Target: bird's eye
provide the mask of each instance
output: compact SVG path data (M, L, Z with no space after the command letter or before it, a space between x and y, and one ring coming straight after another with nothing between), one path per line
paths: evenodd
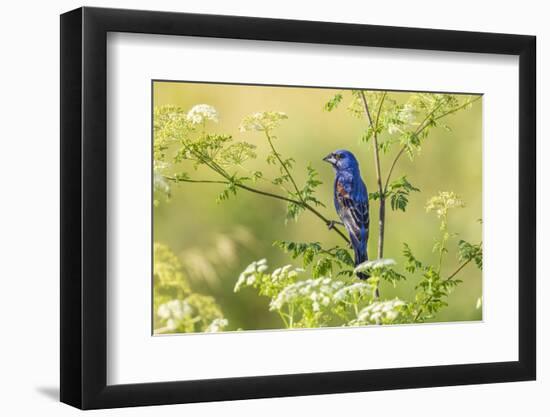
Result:
M337 155L337 158L340 159L344 158L344 154L341 153Z

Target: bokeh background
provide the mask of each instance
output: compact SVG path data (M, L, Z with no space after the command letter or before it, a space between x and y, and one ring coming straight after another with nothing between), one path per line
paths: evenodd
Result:
M240 272L254 260L266 257L271 268L297 262L271 244L276 240L308 242L318 241L327 247L340 243L336 234L329 232L317 218L307 213L302 214L299 221L285 224L285 203L242 191L236 197L216 204L221 185L183 183L172 187L170 202L161 201L154 209L154 240L168 245L181 261L187 278L196 292L213 296L229 321L229 329L272 329L281 327L280 318L268 309L269 299L249 289L234 294L233 289ZM257 146L258 158L247 162L249 169L269 172L276 168L266 167L265 156L268 152L268 144L260 132L239 132L239 124L245 116L258 111L283 111L289 116L276 131L278 151L286 157L294 157L297 162L294 174L300 183L305 177L305 166L311 162L323 182L316 196L328 206L321 211L329 218L336 218L332 203L332 186L334 175L330 166L321 159L335 149L346 148L353 152L359 161L363 178L370 192L375 191L375 176L371 143L366 144L360 141L367 122L353 117L345 110L350 92L344 92L344 101L337 110L326 112L323 105L341 89L277 87L154 81L154 106L175 105L187 111L197 104L207 104L217 108L220 122L207 124L208 131L231 134L237 140L245 140ZM439 224L434 214L425 212L426 201L440 191L453 191L460 195L466 204L466 208L451 210L448 229L459 234L459 238L475 243L481 240L482 228L478 220L482 218L482 100L477 100L470 109L460 111L446 118L445 123L453 130L433 129L413 162L403 156L394 172L393 180L403 175L422 191L411 194L407 212L387 210L385 257L397 260L397 270L402 269L402 242L408 242L418 259L435 262L436 255L432 251ZM482 319L482 309L476 305L482 294L482 273L471 263L461 273L462 282L448 298L449 306L442 310L433 321L466 321ZM395 287L382 282L382 299L396 297L406 300L412 297L416 280L410 280ZM369 258L376 258L378 202L371 204L371 230L369 244ZM452 272L457 267L456 239L453 239L442 275ZM382 171L386 172L398 148L382 157ZM391 96L404 103L411 93L392 91ZM190 168L182 165L182 170L193 173ZM204 178L199 169L197 177Z

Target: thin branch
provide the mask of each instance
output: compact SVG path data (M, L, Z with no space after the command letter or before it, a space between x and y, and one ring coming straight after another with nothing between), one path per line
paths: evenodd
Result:
M398 153L394 159L392 163L388 172L388 175L385 184L384 189L387 191L390 180L394 169L397 162L400 158L407 148L407 145L403 145L403 146Z
M235 183L234 185L239 188L262 195L267 196L288 202L301 205L302 203L296 200L280 195L256 189L239 183ZM221 184L228 185L232 183L228 181L202 180L184 179L180 179L175 177L165 176L165 178L171 181L176 182L200 183L217 184Z
M279 185L275 184L273 179L267 178L262 176L257 179L262 180L262 181L271 185L276 185L281 188L281 190L287 193L288 194L290 194L290 192L284 185L280 184ZM241 164L236 165L243 170L243 171L249 175L253 176L254 173L248 169Z
M466 261L457 268L446 280L447 281L451 280L453 278L466 266L474 259L472 258Z
M466 102L461 105L442 114L435 118L434 120L438 120L448 115L456 112L479 100L482 96L480 94L479 96L472 100Z
M311 212L323 221L327 226L332 225L331 230L333 230L349 244L349 239L343 234L341 230L334 226L334 223L323 215L313 207L306 203L277 194L253 188L243 184L238 183L234 183L235 186L244 190L261 195L277 199L284 201L288 203L292 203L303 207ZM175 182L201 183L220 184L228 185L232 182L226 181L204 180L180 179L175 177L165 176L166 179Z
M220 183L227 184L233 183L237 187L251 192L278 199L304 207L310 211L323 221L329 230L333 230L349 244L350 240L338 228L334 226L333 222L324 216L317 210L302 199L300 193L297 191L301 201L295 200L287 197L253 188L240 183L235 183L230 175L218 164L207 155L206 156L194 150L191 150L197 157L202 162L220 175L229 181ZM274 152L284 168L288 171L279 156L272 144L269 134L266 132L269 141ZM178 180L185 182L193 182L189 180ZM298 190L296 184L293 179L292 181L297 190ZM292 180L292 177L289 172L289 176Z
M251 192L279 199L298 205L300 205L307 209L323 221L327 227L332 225L331 230L333 230L345 240L349 244L350 242L348 238L341 232L341 230L334 226L332 221L327 218L318 211L313 207L307 203L302 202L289 198L275 194L252 188L248 186L241 184L236 184L237 187L244 189Z
M382 185L381 166L379 153L378 136L378 123L383 103L387 94L385 91L382 97L381 97L376 116L376 120L373 124L373 121L365 94L362 89L360 93L365 111L371 128L373 132L374 162L375 162L376 176L380 201L379 210L379 235L377 251L378 260L383 258L384 237L385 231L385 194ZM377 285L375 292L375 298L379 298L379 289Z
M301 202L305 204L305 202L297 185L287 166L285 162L283 162L281 158L279 153L276 150L272 142L272 138L267 130L264 131L265 134L271 149L273 153L279 162L281 166L286 173L292 184Z
M459 265L459 266L454 272L449 275L450 276L443 281L447 282L454 278L458 273L470 263L472 262L473 258L471 258ZM421 307L412 322L416 322L419 318L423 311L423 307ZM430 296L423 304L423 306L427 305L433 298L433 296Z
M394 169L398 161L407 148L407 144L404 144L394 159L390 167L384 188L387 191L388 186ZM448 115L456 112L464 108L473 103L481 98L481 96L479 96L474 99L466 102L463 104L440 115L434 119L434 121L438 120ZM420 124L414 133L416 135L420 134L424 129L428 127L427 121L439 108L443 104L440 104L429 113Z
M381 101L376 119L376 125L373 121L368 104L364 91L361 90L360 93L365 111L370 125L373 131L374 158L377 183L380 199L379 222L379 235L377 255L379 259L383 258L384 233L385 219L385 198L384 191L382 187L381 170L381 166L379 152L377 130L377 126L379 115L385 95L381 99Z
M376 133L378 131L379 119L381 112L383 104L387 95L387 92L384 92L382 97L381 97L377 112L375 124L376 130L375 128Z
M364 91L361 90L360 92L363 104L364 109L368 119L369 123L370 124L372 128L374 128L374 124L371 116L369 108ZM375 133L377 132L373 131L373 135L377 134Z
M198 183L202 183L223 184L229 184L229 182L225 181L208 180L204 180L182 179L175 177L168 176L164 176L167 180L178 183L179 182Z
M404 144L394 159L389 169L387 178L385 184L384 189L387 190L391 176L396 165L398 161L409 145ZM420 134L428 125L426 123L433 114L440 108L443 103L441 103L429 112L422 121L414 132L413 134L416 135Z
M229 174L218 164L208 155L205 155L198 151L191 148L190 152L198 158L198 161L204 164L217 173L221 176L229 180L231 178Z

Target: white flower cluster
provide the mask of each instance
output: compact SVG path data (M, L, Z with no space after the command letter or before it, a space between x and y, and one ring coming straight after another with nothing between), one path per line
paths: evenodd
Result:
M399 118L404 122L409 125L413 123L415 120L415 114L416 112L413 105L412 105L408 103L404 105L403 109L400 110L399 114Z
M209 105L205 104L194 105L187 114L187 120L193 124L201 124L207 121L211 121L218 122L218 114L217 110L213 107Z
M379 269L383 269L390 266L396 265L395 260L388 258L386 259L377 259L364 262L358 265L354 270L355 273L360 272L369 271Z
M168 163L164 161L154 160L153 163L153 170L156 171L160 171L169 167L169 165Z
M368 323L391 322L397 318L399 314L399 307L404 306L404 302L396 298L395 300L373 302L359 312L357 319L352 323L358 325Z
M171 330L175 330L180 322L193 315L193 308L184 300L172 300L163 304L158 307L157 313L159 317L166 320L166 327Z
M164 330L169 332L178 329L181 325L190 324L194 326L195 323L201 320L206 320L199 309L186 299L175 299L160 305L157 310L157 315L162 319L166 321L165 329ZM204 330L204 332L214 332L223 331L228 324L228 320L222 317L220 318L214 318L210 324Z
M400 122L399 124L393 123L388 123L388 132L391 134L402 132L402 127L406 127L410 126L414 123L416 118L415 114L416 112L413 105L406 103L403 108L399 111L397 116Z
M223 331L224 329L228 324L228 320L224 318L215 318L207 328L205 332L209 333L213 333Z
M297 278L298 274L304 272L304 269L300 268L295 268L291 265L286 265L276 269L272 272L271 277L274 282L282 281L288 278Z
M241 123L240 128L240 132L255 131L264 131L268 132L278 126L281 120L287 119L288 117L284 112L272 111L267 112L257 112L252 114L245 117Z
M286 304L290 304L298 302L304 302L311 303L313 311L319 311L322 306L327 306L330 304L335 292L342 288L345 284L341 281L334 281L329 278L319 278L315 279L309 279L297 282L286 287L280 292L276 298L271 301L270 306L270 310L280 310Z
M259 274L264 273L268 268L266 259L261 259L250 264L240 275L238 279L234 288L234 292L238 292L243 286L250 286L254 285Z
M460 196L453 192L439 192L438 195L433 197L429 199L426 205L426 212L436 212L439 219L447 215L448 210L452 208L462 208L466 206Z
M169 184L166 180L166 178L162 174L158 172L154 172L153 177L153 187L155 191L159 191L164 193L165 194L170 194L171 189Z
M351 300L355 298L359 299L370 295L373 293L374 287L368 283L362 282L359 282L346 286L337 291L334 295L334 301L342 301Z
M166 194L170 194L170 186L161 172L164 169L168 167L168 165L166 162L154 160L153 167L153 186L154 190L162 192Z

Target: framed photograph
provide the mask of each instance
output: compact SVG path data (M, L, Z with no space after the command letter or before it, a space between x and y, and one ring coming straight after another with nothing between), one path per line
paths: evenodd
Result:
M536 375L535 258L536 235L535 154L535 37L527 36L244 17L93 8L82 8L61 15L61 401L85 409L534 380Z

